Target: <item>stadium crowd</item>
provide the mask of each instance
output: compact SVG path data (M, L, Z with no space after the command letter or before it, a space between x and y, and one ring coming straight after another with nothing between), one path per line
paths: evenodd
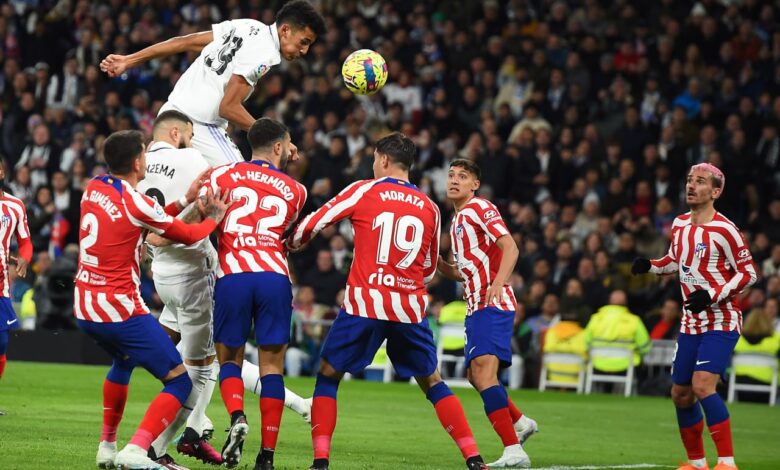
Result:
M301 63L283 63L265 76L246 105L254 117L272 116L289 125L303 158L287 169L309 189L306 213L317 208L351 181L371 177L372 143L389 131L403 131L419 146L414 182L440 205L445 222L453 214L444 194L448 162L458 157L474 160L483 168L481 195L497 204L522 252L512 281L518 300L516 349L531 362L539 355L542 333L561 318L586 326L593 313L615 301L642 317L652 339L673 339L681 313L677 277L630 276L631 263L637 256L657 258L666 253L673 217L684 211L684 179L689 166L707 161L723 169L728 183L716 207L739 226L747 237L762 278L738 298L744 313L767 316L780 332L780 27L778 2L708 0L643 2L584 0L319 1L329 28ZM91 176L103 173L102 144L111 131L135 128L149 134L154 117L181 74L197 56L190 54L155 61L112 80L98 70L99 61L110 53L127 54L169 37L210 29L213 23L246 16L270 24L280 1L138 0L134 1L18 0L0 6L0 85L2 124L0 147L6 178L4 188L26 202L35 251L33 268L27 278L13 280L12 295L25 325L49 328L72 328L69 279L76 269L80 192ZM307 251L290 256L297 287L295 310L302 319L334 318L351 262L351 230L344 225L324 232ZM355 96L343 86L340 72L342 59L360 47L375 49L388 60L389 82L377 96ZM438 277L431 286L431 318L463 294L455 283ZM296 336L300 347L314 355L326 329L315 324ZM142 294L152 309L161 308L147 267ZM250 154L245 135L232 136L246 156ZM447 230L442 234L442 254L450 250Z

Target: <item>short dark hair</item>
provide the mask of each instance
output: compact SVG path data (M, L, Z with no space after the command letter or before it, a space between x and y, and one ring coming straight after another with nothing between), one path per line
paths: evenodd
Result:
M163 123L169 121L175 121L182 122L186 124L192 124L192 120L187 116L180 111L172 110L168 110L163 112L158 115L154 122L153 129L153 133L157 131L159 126Z
M277 12L276 19L277 24L287 23L299 29L304 29L309 26L317 36L323 36L326 32L325 20L321 14L316 10L312 4L305 0L294 0L287 3Z
M412 166L415 160L416 154L416 149L415 145L410 139L400 132L396 132L382 138L376 143L375 148L377 153L387 155L393 163L398 165L408 171Z
M275 143L284 139L289 133L289 129L283 124L273 119L264 117L256 120L249 129L247 137L253 152L266 149Z
M135 130L125 130L112 133L105 141L103 149L104 153L104 158L108 166L109 172L116 175L125 175L131 172L134 160L140 157L144 148L144 138L142 132Z
M462 168L473 175L474 175L477 180L481 180L481 169L477 164L472 161L467 159L460 158L452 161L449 166L451 168L455 167Z

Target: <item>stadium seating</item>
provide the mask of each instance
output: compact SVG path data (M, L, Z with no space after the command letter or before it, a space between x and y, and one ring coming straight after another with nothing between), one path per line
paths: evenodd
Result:
M542 360L542 365L539 384L539 391L545 391L548 386L560 388L574 388L580 395L583 391L584 376L585 366L585 361L580 355L572 353L545 353ZM548 380L547 364L555 364L578 365L579 369L577 383Z
M592 393L593 383L616 383L624 385L624 396L627 397L633 394L635 373L633 362L634 350L617 347L594 347L589 350L589 357L585 382L585 393L588 394ZM594 368L593 363L594 359L599 358L628 358L628 367L624 374L606 374L598 373Z
M471 387L468 381L465 377L465 363L463 355L445 354L443 347L444 339L450 337L456 337L463 338L465 334L465 326L454 324L441 324L439 330L439 338L437 346L438 367L440 371L444 371L444 365L450 363L454 364L454 372L452 378L447 378L448 385L458 387Z

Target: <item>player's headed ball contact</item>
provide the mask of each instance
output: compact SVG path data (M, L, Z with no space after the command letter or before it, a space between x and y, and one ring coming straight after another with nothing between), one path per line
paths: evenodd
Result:
M383 57L378 53L369 49L361 49L350 54L345 60L342 67L342 74L345 85L351 92L362 95L371 95L376 93L385 85L388 75L387 65Z

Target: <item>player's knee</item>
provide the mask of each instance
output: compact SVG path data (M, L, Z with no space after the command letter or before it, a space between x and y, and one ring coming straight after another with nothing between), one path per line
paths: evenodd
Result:
M685 386L673 385L671 393L671 397L676 407L686 408L693 405L695 401L695 396L690 386Z
M694 380L692 386L692 393L696 398L700 400L716 392L716 385L707 381L698 381Z
M186 401L192 390L192 382L188 374L184 373L185 374L180 374L173 378L165 382L165 385L162 391L171 395L173 395L182 405Z

